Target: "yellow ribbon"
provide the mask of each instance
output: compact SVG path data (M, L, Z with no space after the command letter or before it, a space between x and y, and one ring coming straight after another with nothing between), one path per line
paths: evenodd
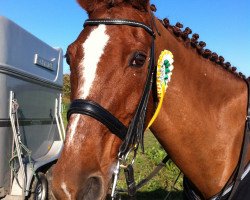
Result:
M147 129L151 126L157 117L162 107L163 101L167 87L169 85L167 85L170 80L172 74L173 66L173 55L170 51L166 50L162 51L159 57L157 65L156 82L157 80L157 95L159 99L159 101L156 109L154 114L147 127ZM169 62L170 66L165 66L164 63L165 59L166 60ZM164 79L165 77L165 75L167 75L170 77L166 80ZM167 74L166 73L166 68L170 70Z

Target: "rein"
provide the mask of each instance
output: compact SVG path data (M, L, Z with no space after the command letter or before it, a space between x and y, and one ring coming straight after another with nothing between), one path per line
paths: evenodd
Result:
M150 59L145 86L144 85L143 93L136 111L134 116L131 121L127 128L123 123L107 110L97 103L95 102L84 99L77 99L72 102L68 111L67 116L68 122L71 115L74 114L80 114L89 116L97 120L107 127L110 131L122 140L123 142L119 150L117 166L114 172L114 176L113 187L111 197L114 198L115 196L116 185L120 168L120 167L124 168L127 183L128 187L128 193L130 197L134 196L136 192L136 187L134 179L133 168L132 166L139 146L140 144L144 151L143 135L145 128L145 121L148 102L153 83L154 76L155 72L155 47L154 42L155 38L155 34L151 27L143 23L135 21L124 19L89 19L84 22L84 27L89 26L95 26L103 24L108 25L128 26L141 28L145 30L152 38L150 54ZM127 164L126 161L128 154L134 150L134 158L131 164Z

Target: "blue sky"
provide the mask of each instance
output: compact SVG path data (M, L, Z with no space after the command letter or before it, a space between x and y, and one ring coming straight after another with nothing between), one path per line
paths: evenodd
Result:
M191 28L192 30L200 35L200 40L205 41L208 48L222 56L233 65L237 67L239 71L243 72L245 75L250 76L250 0L211 0L207 1L203 0L150 0L155 4L157 8L156 16L160 18L168 17L172 25L178 21ZM68 45L75 40L82 29L82 25L87 16L85 12L79 7L75 0L44 0L40 1L28 0L0 0L0 14L12 20L37 37L54 47L61 47L65 51ZM64 63L64 72L67 73L69 69L66 63Z

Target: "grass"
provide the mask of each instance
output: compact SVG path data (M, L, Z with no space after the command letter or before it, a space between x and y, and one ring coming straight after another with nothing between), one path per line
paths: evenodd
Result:
M174 188L172 187L176 179L179 174L179 170L172 161L169 161L165 167L151 180L137 192L136 199L139 200L164 200L170 191L170 194L168 200L179 200L183 199L182 194L182 175L177 181ZM138 183L143 179L147 177L153 170L162 160L166 155L165 151L160 145L153 135L150 131L145 131L145 151L143 155L139 149L136 160L134 164L134 171L136 183ZM121 170L118 183L118 188L126 189L126 183L124 174ZM67 123L66 116L66 112L68 108L68 104L64 104L63 109L63 118L66 125ZM124 194L122 194L119 199L125 200L129 198Z

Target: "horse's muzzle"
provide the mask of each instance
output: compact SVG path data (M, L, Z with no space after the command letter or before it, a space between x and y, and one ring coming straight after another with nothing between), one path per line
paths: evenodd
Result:
M88 200L99 200L103 199L104 191L104 190L101 178L99 177L91 177L87 179L83 189L79 192L78 197L77 199Z

